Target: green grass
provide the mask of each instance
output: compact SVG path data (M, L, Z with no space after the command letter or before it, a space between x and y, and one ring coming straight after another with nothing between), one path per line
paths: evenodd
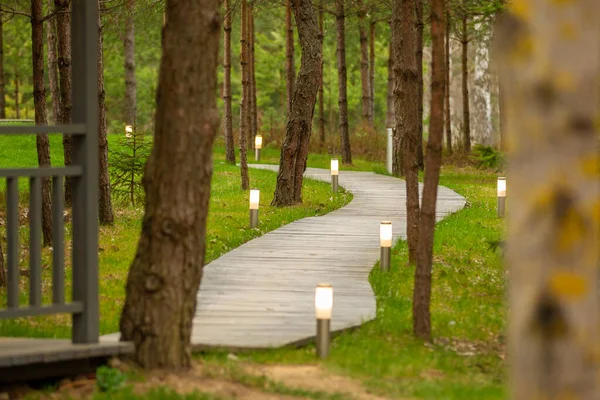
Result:
M336 196L332 196L329 184L312 180L305 180L303 192L304 203L295 207L278 208L270 206L275 186L276 173L264 170L250 169L251 186L261 190L260 211L260 224L258 229L248 229L248 193L240 190L238 169L223 162L224 156L216 149L215 162L207 231L207 263L227 252L254 238L300 218L325 214L346 204L351 200L351 195L343 190ZM134 257L141 228L142 207L122 207L115 210L116 222L113 227L100 227L100 333L104 334L118 331L118 323L124 298L124 286L130 264ZM67 314L42 317L0 320L0 336L70 337L70 318ZM21 136L0 136L0 148L2 152L0 166L23 167L36 165L35 138ZM51 249L43 249L43 302L48 305L51 301ZM59 136L51 135L52 160L61 161L62 148ZM21 303L26 304L28 300L28 280L24 277L21 281ZM22 244L26 246L28 235L26 220L22 218L20 235ZM66 269L66 293L70 295L71 268ZM0 289L0 308L6 305L5 289ZM28 258L24 256L21 262L21 269L27 269ZM66 243L67 266L70 260L70 243ZM70 226L67 225L67 240L70 236ZM22 179L22 184L26 187L26 180ZM111 137L111 146L116 141Z
M406 242L399 242L393 250L394 264L391 272L382 275L376 265L371 274L370 280L377 298L377 318L356 330L344 333L333 340L330 358L324 364L334 371L360 380L373 393L392 397L405 396L436 400L453 399L502 399L506 397L504 366L502 359L505 317L504 296L504 271L499 255L489 249L489 242L500 239L503 234L503 222L495 216L495 175L467 169L444 168L441 183L455 190L467 198L468 204L466 208L439 223L436 230L432 298L431 308L434 343L429 346L413 338L411 332L412 285L414 269L406 266L407 252ZM260 363L311 363L315 361L313 346L299 349L287 348L240 355L241 360ZM203 356L223 361L225 356L217 352Z

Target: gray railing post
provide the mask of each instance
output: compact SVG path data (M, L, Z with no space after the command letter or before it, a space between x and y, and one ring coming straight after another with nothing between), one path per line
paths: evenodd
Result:
M73 196L72 217L73 229L73 300L83 302L83 313L73 314L73 327L72 338L74 343L97 343L99 338L98 269L98 138L98 91L97 87L98 69L98 6L96 0L73 0L72 5L72 36L73 124L86 124L86 135L73 137L73 164L83 166L83 175L74 179L72 184Z

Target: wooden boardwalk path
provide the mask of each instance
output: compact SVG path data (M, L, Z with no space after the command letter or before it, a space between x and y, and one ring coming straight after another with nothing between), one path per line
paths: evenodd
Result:
M334 299L332 330L337 331L357 326L376 317L376 301L368 280L369 273L379 258L379 224L382 219L393 221L394 241L406 234L405 185L403 180L369 172L340 171L339 184L354 194L354 198L347 206L323 216L306 218L296 221L244 244L205 266L193 325L192 343L195 348L259 349L306 343L315 337L314 291L317 283L329 283L333 285ZM437 220L464 207L466 199L451 190L441 186L438 193ZM308 168L305 176L315 179L330 181L329 170ZM251 167L276 170L277 166L253 165ZM104 340L117 339L117 334L105 336Z

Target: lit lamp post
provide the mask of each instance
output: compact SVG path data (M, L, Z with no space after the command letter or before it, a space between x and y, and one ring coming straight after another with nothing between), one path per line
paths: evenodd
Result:
M260 156L262 145L262 136L257 134L255 137L255 159L256 161L260 161Z
M330 322L332 314L333 300L333 290L331 284L320 284L316 286L315 299L315 304L317 324L316 346L317 356L322 359L326 358L329 354L330 340Z
M133 127L130 125L126 125L125 129L126 133L126 137L130 138L133 132Z
M382 221L380 224L380 246L381 250L380 261L380 271L384 272L389 270L391 261L392 232L392 221Z
M250 228L256 228L258 225L258 218L260 191L257 189L251 189L250 192L249 204L250 210Z
M506 189L506 177L499 177L497 183L497 195L498 199L497 208L497 213L498 217L503 218L505 214Z
M338 189L338 183L339 167L339 163L338 159L332 159L331 162L331 178L332 190L334 194L337 193Z

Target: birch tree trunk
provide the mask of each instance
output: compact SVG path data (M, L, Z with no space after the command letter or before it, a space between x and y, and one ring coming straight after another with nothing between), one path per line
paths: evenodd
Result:
M48 19L47 32L47 45L48 67L48 81L51 94L52 110L52 123L57 124L61 123L60 118L60 98L58 70L56 24L57 26L56 17ZM54 0L48 0L48 10L54 10Z
M369 49L369 77L370 99L370 124L373 128L375 125L375 89L374 91L375 83L375 41L376 21L372 21L370 24L369 41L370 48Z
M394 0L392 13L395 45L394 52L396 60L394 64L395 76L394 100L396 119L396 151L403 150L403 167L406 183L407 239L409 251L409 263L413 265L416 261L419 221L418 160L418 149L420 145L418 126L419 115L418 74L416 62L416 42L414 0Z
M462 35L461 39L462 53L461 57L462 79L462 90L463 112L463 153L466 154L470 153L471 147L470 111L469 106L469 95L468 72L468 45L470 39L468 33L468 17L466 13L462 16ZM467 0L463 0L465 3Z
M241 190L249 190L249 180L247 160L247 145L250 129L250 118L249 107L250 99L249 64L248 59L249 55L248 30L248 7L247 0L241 0L241 30L240 34L241 50L240 60L241 68L242 86L240 104L239 148L240 158Z
M134 12L135 0L129 0L126 4L125 33L124 40L124 60L125 82L125 120L126 124L135 127L136 123L137 106L136 99L137 88L136 77L135 50L135 31Z
M431 340L431 324L430 311L431 289L431 276L433 257L433 250L436 214L436 204L440 170L442 161L442 148L444 129L444 102L445 80L444 33L445 27L444 0L432 0L431 5L432 69L431 94L431 111L426 158L426 164L422 206L420 211L417 254L417 263L415 271L413 298L413 332L416 336L425 340Z
M349 136L348 119L347 84L346 56L345 45L345 17L344 0L335 0L336 6L336 26L337 48L338 84L339 127L340 136L342 163L347 164L352 164L351 148Z
M272 204L278 206L287 206L302 202L302 190L303 176L306 166L313 116L320 79L320 70L322 63L322 40L311 0L292 0L293 10L298 31L301 50L301 64L295 84L291 113L287 120L286 135L282 148L276 187Z
M369 75L369 68L368 45L367 33L365 25L365 21L366 11L363 0L357 0L358 14L358 21L360 48L360 69L362 96L361 100L362 110L362 117L363 123L370 125L371 121L371 102L370 97L371 93Z
M126 298L120 322L121 340L134 342L136 349L134 360L145 368L188 368L191 363L191 336L197 296L202 276L206 246L205 239L211 180L213 168L212 155L213 141L218 128L218 111L216 106L217 74L220 28L219 4L218 0L166 0L167 21L163 33L162 56L159 76L154 144L144 175L144 185L146 193L145 213L137 253L130 269L126 287Z
M600 188L597 150L600 58L600 2L592 0L566 2L531 0L514 4L500 26L498 45L506 97L507 148L510 166L509 181L507 264L510 273L509 304L509 341L511 398L515 400L570 398L584 400L597 400L600 392L598 381L600 369L599 346L598 270L600 249Z
M386 128L390 128L395 129L396 123L395 119L394 98L394 58L393 51L394 47L393 45L394 39L391 37L389 45L388 71L387 86L387 91L386 114Z
M32 62L34 94L35 120L36 125L47 125L46 102L44 80L44 56L43 45L44 41L43 22L43 7L42 0L31 0L32 49ZM52 225L50 178L43 178L42 183L42 224L43 240L44 246L50 246L52 243ZM49 140L47 134L38 134L36 137L36 145L38 160L39 167L48 167L51 165Z
M224 35L224 83L223 96L225 108L225 132L226 158L227 162L234 165L236 164L235 155L233 131L232 105L231 84L231 36L232 26L231 28L232 17L231 0L225 0Z

